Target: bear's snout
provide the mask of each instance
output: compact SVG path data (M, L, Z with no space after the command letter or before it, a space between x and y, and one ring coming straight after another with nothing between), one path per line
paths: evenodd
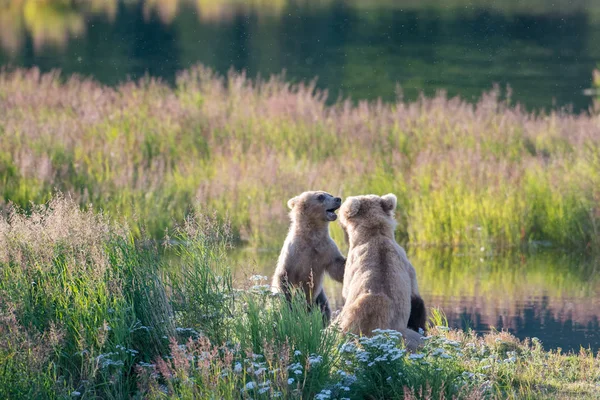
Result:
M339 197L335 197L334 200L337 205L341 205L342 201L343 200Z

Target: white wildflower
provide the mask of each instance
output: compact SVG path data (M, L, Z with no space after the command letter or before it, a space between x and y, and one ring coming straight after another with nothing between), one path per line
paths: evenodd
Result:
M326 400L331 398L331 390L325 389L315 396L315 400Z
M370 359L370 353L367 351L361 350L356 353L357 359L361 362L368 362Z
M263 295L268 294L272 294L271 287L269 284L265 284L263 285L256 285L252 286L249 290L257 294L261 294Z
M346 343L341 346L340 351L344 353L354 353L356 350L356 345L352 343Z
M266 276L260 275L256 274L258 275L252 275L250 278L250 280L255 281L259 281L266 280L269 278Z
M302 374L303 367L302 366L300 363L295 363L288 366L288 370L291 370L294 374L298 375Z
M389 352L390 356L390 361L394 361L402 357L403 357L406 352L405 350L401 350L396 348Z
M271 383L271 381L270 380L266 380L266 381L259 384L259 387L266 387L270 385Z
M308 360L309 364L309 365L318 364L322 362L322 356L313 354L313 355L310 356Z
M154 368L155 366L155 364L149 363L142 362L138 363L139 366L145 368Z
M384 329L376 329L371 332L378 334L387 334L391 336L400 337L402 337L402 334L399 332L394 330L388 329L382 330Z

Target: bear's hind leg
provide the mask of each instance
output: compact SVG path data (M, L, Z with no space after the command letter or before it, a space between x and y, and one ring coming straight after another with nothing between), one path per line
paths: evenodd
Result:
M326 326L330 324L329 323L331 318L331 311L328 302L328 300L325 294L323 289L322 288L320 292L316 297L315 301L319 307L323 316L324 325Z
M411 309L407 327L412 330L418 332L421 328L425 333L426 319L427 317L425 305L423 299L419 296L411 296Z

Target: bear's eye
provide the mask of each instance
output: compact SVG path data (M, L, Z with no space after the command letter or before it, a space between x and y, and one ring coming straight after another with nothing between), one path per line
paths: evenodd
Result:
M325 199L325 195L321 194L319 195L318 195L317 199L319 200L317 201L323 202Z

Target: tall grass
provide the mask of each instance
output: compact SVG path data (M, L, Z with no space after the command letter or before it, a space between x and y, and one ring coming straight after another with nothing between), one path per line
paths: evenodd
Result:
M540 398L569 396L592 397L600 383L600 359L588 351L565 355L555 352L544 352L538 343L519 342L508 334L494 334L483 337L448 330L443 314L432 312L431 335L422 351L408 355L396 331L381 331L371 339L342 335L333 327L324 330L320 311L309 312L301 295L289 306L281 297L271 294L263 276L255 276L245 288L234 290L226 252L232 241L228 226L212 218L196 214L176 230L175 250L181 255L181 262L172 263L149 242L134 243L128 228L111 223L104 215L81 209L72 198L55 197L45 207L35 206L28 212L12 208L0 221L0 395L1 399L126 398L172 399L213 398L295 399L366 398Z
M265 81L252 81L236 73L221 77L200 66L181 72L174 88L149 78L111 88L79 77L61 78L58 73L42 74L36 69L0 73L0 194L5 204L10 200L21 206L48 200L55 188L67 192L81 205L90 204L128 222L137 237L142 220L153 237L161 238L165 229L184 219L195 202L230 219L233 236L258 246L279 244L287 226L285 200L304 190L319 188L340 195L393 192L399 196L399 239L418 245L492 245L503 248L545 242L562 248L593 249L600 247L600 129L595 116L557 111L546 114L530 114L501 97L498 89L484 95L475 106L441 94L409 103L399 101L393 104L340 102L327 107L324 93L317 92L313 85L290 85L277 76Z

